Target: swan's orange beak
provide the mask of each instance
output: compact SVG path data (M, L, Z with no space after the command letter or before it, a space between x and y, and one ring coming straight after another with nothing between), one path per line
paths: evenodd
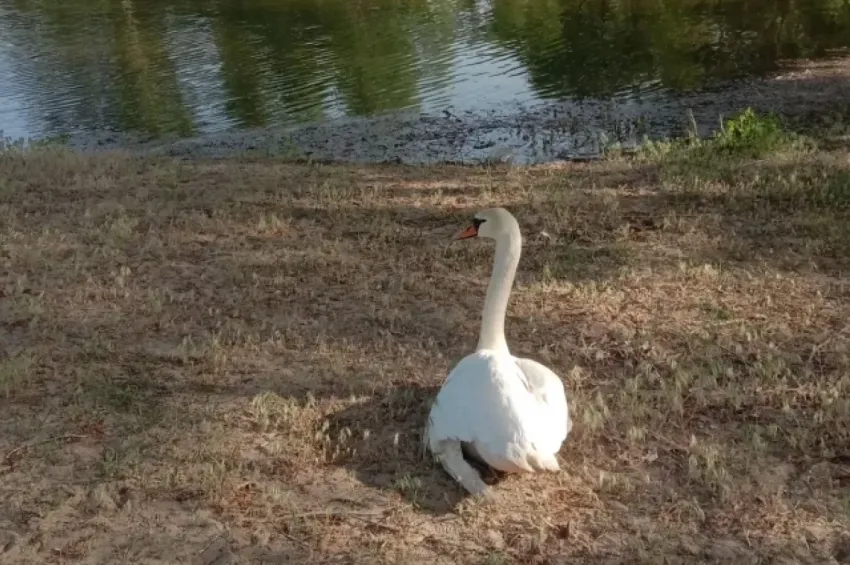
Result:
M454 237L455 240L465 239L475 237L478 235L477 228L473 225L471 225L465 229L458 232Z

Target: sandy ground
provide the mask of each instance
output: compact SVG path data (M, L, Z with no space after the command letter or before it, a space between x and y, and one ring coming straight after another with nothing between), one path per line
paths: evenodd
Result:
M292 165L275 159L186 160L111 153L86 156L48 149L0 155L0 562L9 565L36 563L470 563L847 563L850 558L850 456L848 232L850 166L846 150L789 151L751 160L659 156L519 168ZM514 352L546 362L563 378L576 425L560 455L563 473L506 478L493 486L502 501L492 509L479 508L420 449L419 437L429 403L451 366L474 347L493 250L486 242L449 242L477 208L505 205L518 217L525 236L523 258L509 309L507 337Z

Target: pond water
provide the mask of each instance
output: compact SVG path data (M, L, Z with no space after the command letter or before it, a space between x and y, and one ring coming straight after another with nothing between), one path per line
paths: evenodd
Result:
M152 139L167 135L183 136L405 111L442 117L474 112L504 115L536 102L591 99L623 101L653 93L671 96L734 78L757 75L774 69L781 59L822 56L832 49L850 46L850 0L156 0L0 0L0 129L6 137L36 137L94 131L132 132Z

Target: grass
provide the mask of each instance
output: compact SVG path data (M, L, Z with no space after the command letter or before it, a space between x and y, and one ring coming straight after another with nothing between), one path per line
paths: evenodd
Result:
M836 562L850 555L850 428L850 296L844 276L850 263L850 162L845 148L819 149L749 116L712 141L657 144L637 156L531 168L400 167L293 164L269 159L182 162L120 155L80 156L56 146L0 153L0 407L0 551L4 563L219 563L223 562L484 563ZM449 242L477 208L506 205L524 229L524 251L506 325L511 349L551 365L564 379L576 425L561 453L563 474L508 478L495 487L502 504L481 510L420 449L420 434L429 403L450 367L474 347L493 251L485 242Z

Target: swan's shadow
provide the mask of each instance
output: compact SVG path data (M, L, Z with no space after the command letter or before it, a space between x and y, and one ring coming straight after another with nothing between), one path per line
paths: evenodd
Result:
M431 403L439 390L438 386L405 385L376 393L370 399L350 406L328 417L329 426L326 433L333 445L338 446L338 453L333 459L335 463L354 472L356 478L364 484L374 488L395 491L408 502L421 510L438 515L449 513L468 495L443 469L424 448L423 433ZM481 475L486 484L495 484L503 479L503 474L467 455L467 460Z

